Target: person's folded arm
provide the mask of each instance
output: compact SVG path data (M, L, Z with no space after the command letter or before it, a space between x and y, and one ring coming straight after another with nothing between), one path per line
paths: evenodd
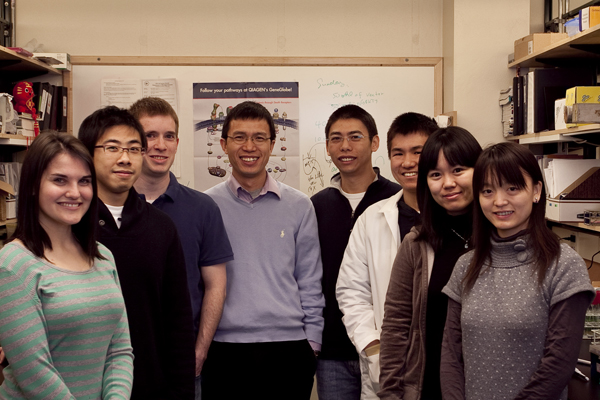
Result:
M465 400L465 387L464 364L462 349L462 338L461 317L462 305L450 298L448 300L448 309L443 338L440 369L440 377L443 400Z

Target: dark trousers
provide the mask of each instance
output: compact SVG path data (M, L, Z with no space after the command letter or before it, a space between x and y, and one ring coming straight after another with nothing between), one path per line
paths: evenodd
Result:
M306 400L310 399L316 368L316 360L314 353L307 340L294 341L259 343L238 343L212 342L202 372L202 400L225 399L275 399Z

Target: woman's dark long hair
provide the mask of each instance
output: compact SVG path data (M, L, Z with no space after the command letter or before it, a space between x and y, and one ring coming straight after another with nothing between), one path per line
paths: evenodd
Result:
M419 160L417 184L417 198L422 220L420 232L416 240L428 242L436 252L442 244L441 225L447 211L436 202L433 198L427 182L428 173L437 167L440 150L450 165L457 165L467 167L474 167L477 159L482 150L480 145L470 132L460 127L452 126L436 130L425 143Z
M43 258L45 249L52 249L52 244L46 232L39 222L39 193L42 175L52 161L61 154L68 154L81 160L89 169L92 177L93 196L89 208L80 221L71 228L74 235L80 244L84 252L91 262L96 258L104 259L99 252L96 240L97 202L97 196L96 175L92 158L88 151L81 141L68 133L49 132L42 134L36 138L28 150L22 166L21 177L19 185L19 195L17 203L17 227L11 239L18 238L37 257Z
M540 286L543 281L549 267L560 256L560 245L558 237L547 228L545 220L546 194L542 173L534 155L523 146L512 142L504 142L492 146L485 149L476 163L473 180L474 202L474 228L473 232L474 248L474 255L463 280L465 291L472 289L482 270L484 263L489 259L492 247L490 239L492 232L496 229L483 213L479 201L479 194L482 190L486 181L489 183L494 182L500 186L507 183L521 189L526 189L525 175L530 176L533 186L539 182L543 185L537 203L533 203L527 229L530 239L528 245L532 247Z

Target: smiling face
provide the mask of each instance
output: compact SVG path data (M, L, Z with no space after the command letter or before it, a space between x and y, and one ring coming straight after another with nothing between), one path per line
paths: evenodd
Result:
M169 170L174 161L178 146L179 140L176 133L176 124L172 117L168 115L163 115L147 116L140 117L139 121L143 128L148 142L147 149L143 159L143 174L147 176L162 177L170 172Z
M249 191L255 190L263 187L266 180L266 172L265 168L268 163L275 142L270 139L270 130L269 125L265 119L234 119L230 123L227 139L222 138L220 142L223 150L228 156L232 169L232 174L241 185L245 189ZM236 144L232 138L237 136L245 137L247 140L242 144ZM269 138L259 145L249 138L258 137Z
M405 135L397 134L392 140L390 154L391 171L395 179L403 188L404 192L416 193L418 172L418 164L422 149L429 136L417 132Z
M527 228L532 210L533 203L538 201L542 187L542 182L533 183L531 178L528 174L522 173L527 187L521 188L507 182L499 185L497 179L489 174L486 178L483 188L479 194L479 200L482 211L486 218L496 227L498 235L502 238L511 236Z
M331 125L328 135L327 147L327 152L334 164L339 170L342 178L361 175L368 171L372 174L372 163L371 161L372 153L378 149L379 143L379 138L376 134L371 141L369 138L369 133L365 125L358 119L351 118L347 119L340 119ZM334 143L331 138L342 138L341 143ZM349 141L348 138L355 139ZM361 135L363 137L358 140Z
M114 153L108 152L101 148L94 148L94 164L97 176L98 190L98 196L104 203L115 206L122 206L127 198L128 192L131 188L141 172L143 158L142 154L133 155L125 151L118 151ZM141 139L138 131L128 126L120 125L108 128L96 143L96 146L108 145L124 147L142 147Z
M427 179L428 186L434 200L442 207L446 210L449 215L459 215L465 213L473 200L472 184L473 168L455 165L449 165L444 155L442 150L440 150L436 167L428 172Z
M59 226L71 226L77 224L88 210L93 196L92 178L90 170L82 160L67 153L60 153L48 165L41 178L39 190L39 223L47 231Z

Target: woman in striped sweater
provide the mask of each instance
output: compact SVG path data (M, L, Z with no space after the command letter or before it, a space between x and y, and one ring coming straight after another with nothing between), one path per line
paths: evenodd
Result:
M126 313L112 254L95 240L96 202L96 180L92 158L81 142L70 134L46 133L37 138L29 149L22 168L18 202L18 225L12 241L0 251L0 340L9 364L4 370L5 381L0 387L0 399L129 399L133 374L133 358Z

